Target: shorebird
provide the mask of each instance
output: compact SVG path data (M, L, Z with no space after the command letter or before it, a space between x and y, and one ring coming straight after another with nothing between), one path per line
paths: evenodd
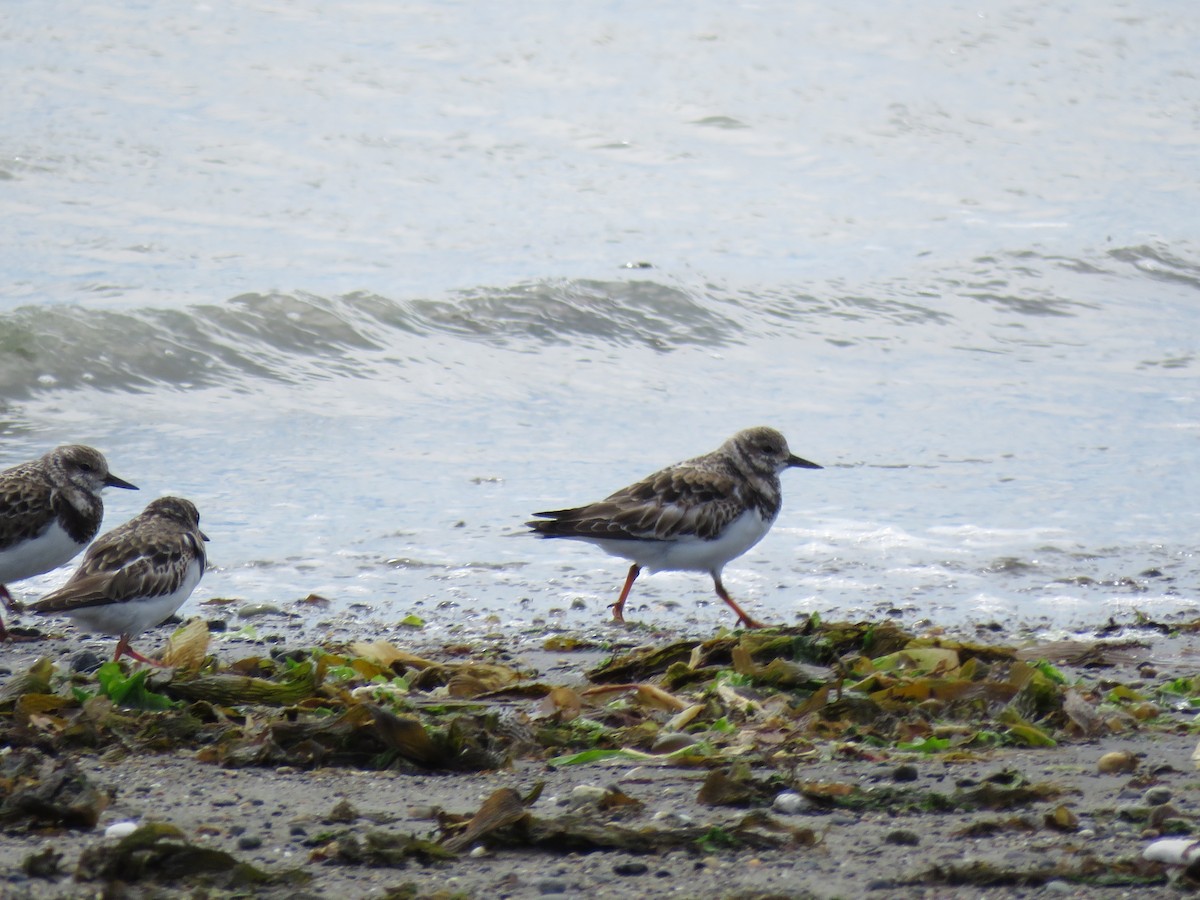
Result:
M78 569L65 584L30 607L35 613L67 615L92 631L119 636L113 659L126 655L143 663L160 665L130 648L130 640L149 628L164 622L183 605L202 577L206 563L205 541L209 540L199 528L199 514L194 504L185 499L167 496L152 501L138 516L99 537L86 553Z
M98 450L82 445L65 445L50 451L38 459L23 463L0 472L0 599L11 612L22 608L8 590L7 584L48 572L69 561L89 543L99 530L103 516L102 488L113 487L137 490L134 485L110 473L105 457ZM10 636L0 620L0 641Z
M713 452L668 467L614 493L602 501L575 508L533 513L540 519L525 523L541 537L582 540L632 563L617 602L612 605L614 622L624 622L623 609L632 586L642 570L706 571L712 578L717 595L738 615L738 622L749 628L763 627L734 601L720 580L723 567L761 541L773 524L781 507L780 473L790 467L821 469L819 465L791 454L784 436L768 426L739 431Z

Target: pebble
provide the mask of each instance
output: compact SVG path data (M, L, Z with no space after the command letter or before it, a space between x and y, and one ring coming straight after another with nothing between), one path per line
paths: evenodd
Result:
M623 876L637 876L646 874L650 869L646 864L639 862L626 862L624 863L619 863L613 866L613 871L616 875Z
M279 607L273 604L264 602L247 603L240 606L237 613L238 618L245 619L268 615L281 615L284 611Z
M674 732L663 735L656 739L650 749L650 753L661 754L666 754L678 751L696 744L699 740L698 736L686 733Z
M1170 789L1162 786L1156 786L1148 789L1142 797L1142 801L1145 805L1152 806L1160 806L1170 802L1172 795Z
M893 780L897 782L912 782L918 780L919 776L919 772L916 766L911 764L903 764L895 768L892 775Z
M72 673L87 674L96 671L106 661L106 657L87 650L75 654L71 661L70 666Z
M589 803L600 803L609 793L606 788L594 785L577 785L570 791L570 804L575 805L581 805Z
M543 895L556 894L565 894L567 891L567 886L565 882L558 880L548 879L539 882L537 886L539 893Z
M347 824L352 823L358 819L360 815L356 807L347 800L343 799L334 805L325 818L326 823L338 823Z
M692 817L686 814L667 810L659 810L651 816L652 821L657 822L661 822L666 821L674 825L685 826L691 824L693 820Z
M1117 807L1117 812L1118 816L1121 820L1139 822L1145 821L1149 815L1149 809L1139 803L1126 803Z
M789 791L785 791L775 796L772 806L777 812L788 815L798 814L806 809L807 803L801 795L795 792Z
M919 845L920 841L919 835L915 832L907 830L895 830L888 833L884 838L884 842L888 844L904 846L915 846Z
M1100 772L1106 774L1118 774L1134 772L1138 765L1138 760L1136 756L1128 751L1113 751L1102 755L1097 762L1097 767Z
M245 850L254 850L260 848L263 843L262 839L256 835L244 834L238 838L237 843L238 849Z
M1074 893L1077 887L1067 882L1059 880L1052 880L1046 882L1043 886L1044 891L1048 893L1063 894Z
M105 830L105 837L108 838L120 839L129 836L137 830L138 826L136 822L130 821L124 821L111 824Z

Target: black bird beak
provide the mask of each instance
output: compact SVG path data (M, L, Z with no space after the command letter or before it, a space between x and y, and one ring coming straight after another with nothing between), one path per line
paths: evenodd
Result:
M200 532L200 536L205 542L209 542L211 540L210 539L207 535L202 532Z
M107 477L104 483L107 486L116 487L125 489L138 490L137 486L130 483L110 473Z
M787 467L796 467L812 469L822 469L823 467L817 464L793 455L789 455L787 462Z

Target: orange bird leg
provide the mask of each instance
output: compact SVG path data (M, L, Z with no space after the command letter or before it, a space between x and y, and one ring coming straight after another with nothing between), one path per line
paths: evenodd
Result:
M749 629L767 627L763 624L753 619L746 613L741 608L731 597L722 583L719 575L712 572L715 590L718 595L738 616L738 622Z
M18 612L22 610L21 604L13 598L11 594L5 585L0 584L0 600L10 612Z
M123 655L129 656L133 659L152 666L163 667L163 663L147 658L136 651L129 645L129 634L122 634L119 639L113 659L113 661L117 661Z
M641 570L640 565L634 564L630 567L624 586L616 603L611 606L613 610L613 617L612 621L616 623L624 623L623 612L623 608L631 589Z

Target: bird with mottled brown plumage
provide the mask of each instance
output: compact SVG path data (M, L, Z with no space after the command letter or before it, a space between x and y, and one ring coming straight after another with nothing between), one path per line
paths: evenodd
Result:
M710 453L672 465L610 495L606 499L580 507L535 513L537 520L526 523L538 536L585 541L632 563L619 598L613 606L613 621L624 622L623 609L631 588L642 569L708 572L718 595L737 614L739 623L751 628L762 627L733 600L721 581L723 565L746 552L764 537L776 519L782 503L779 473L790 467L821 469L818 465L792 454L782 434L768 426L742 430Z

